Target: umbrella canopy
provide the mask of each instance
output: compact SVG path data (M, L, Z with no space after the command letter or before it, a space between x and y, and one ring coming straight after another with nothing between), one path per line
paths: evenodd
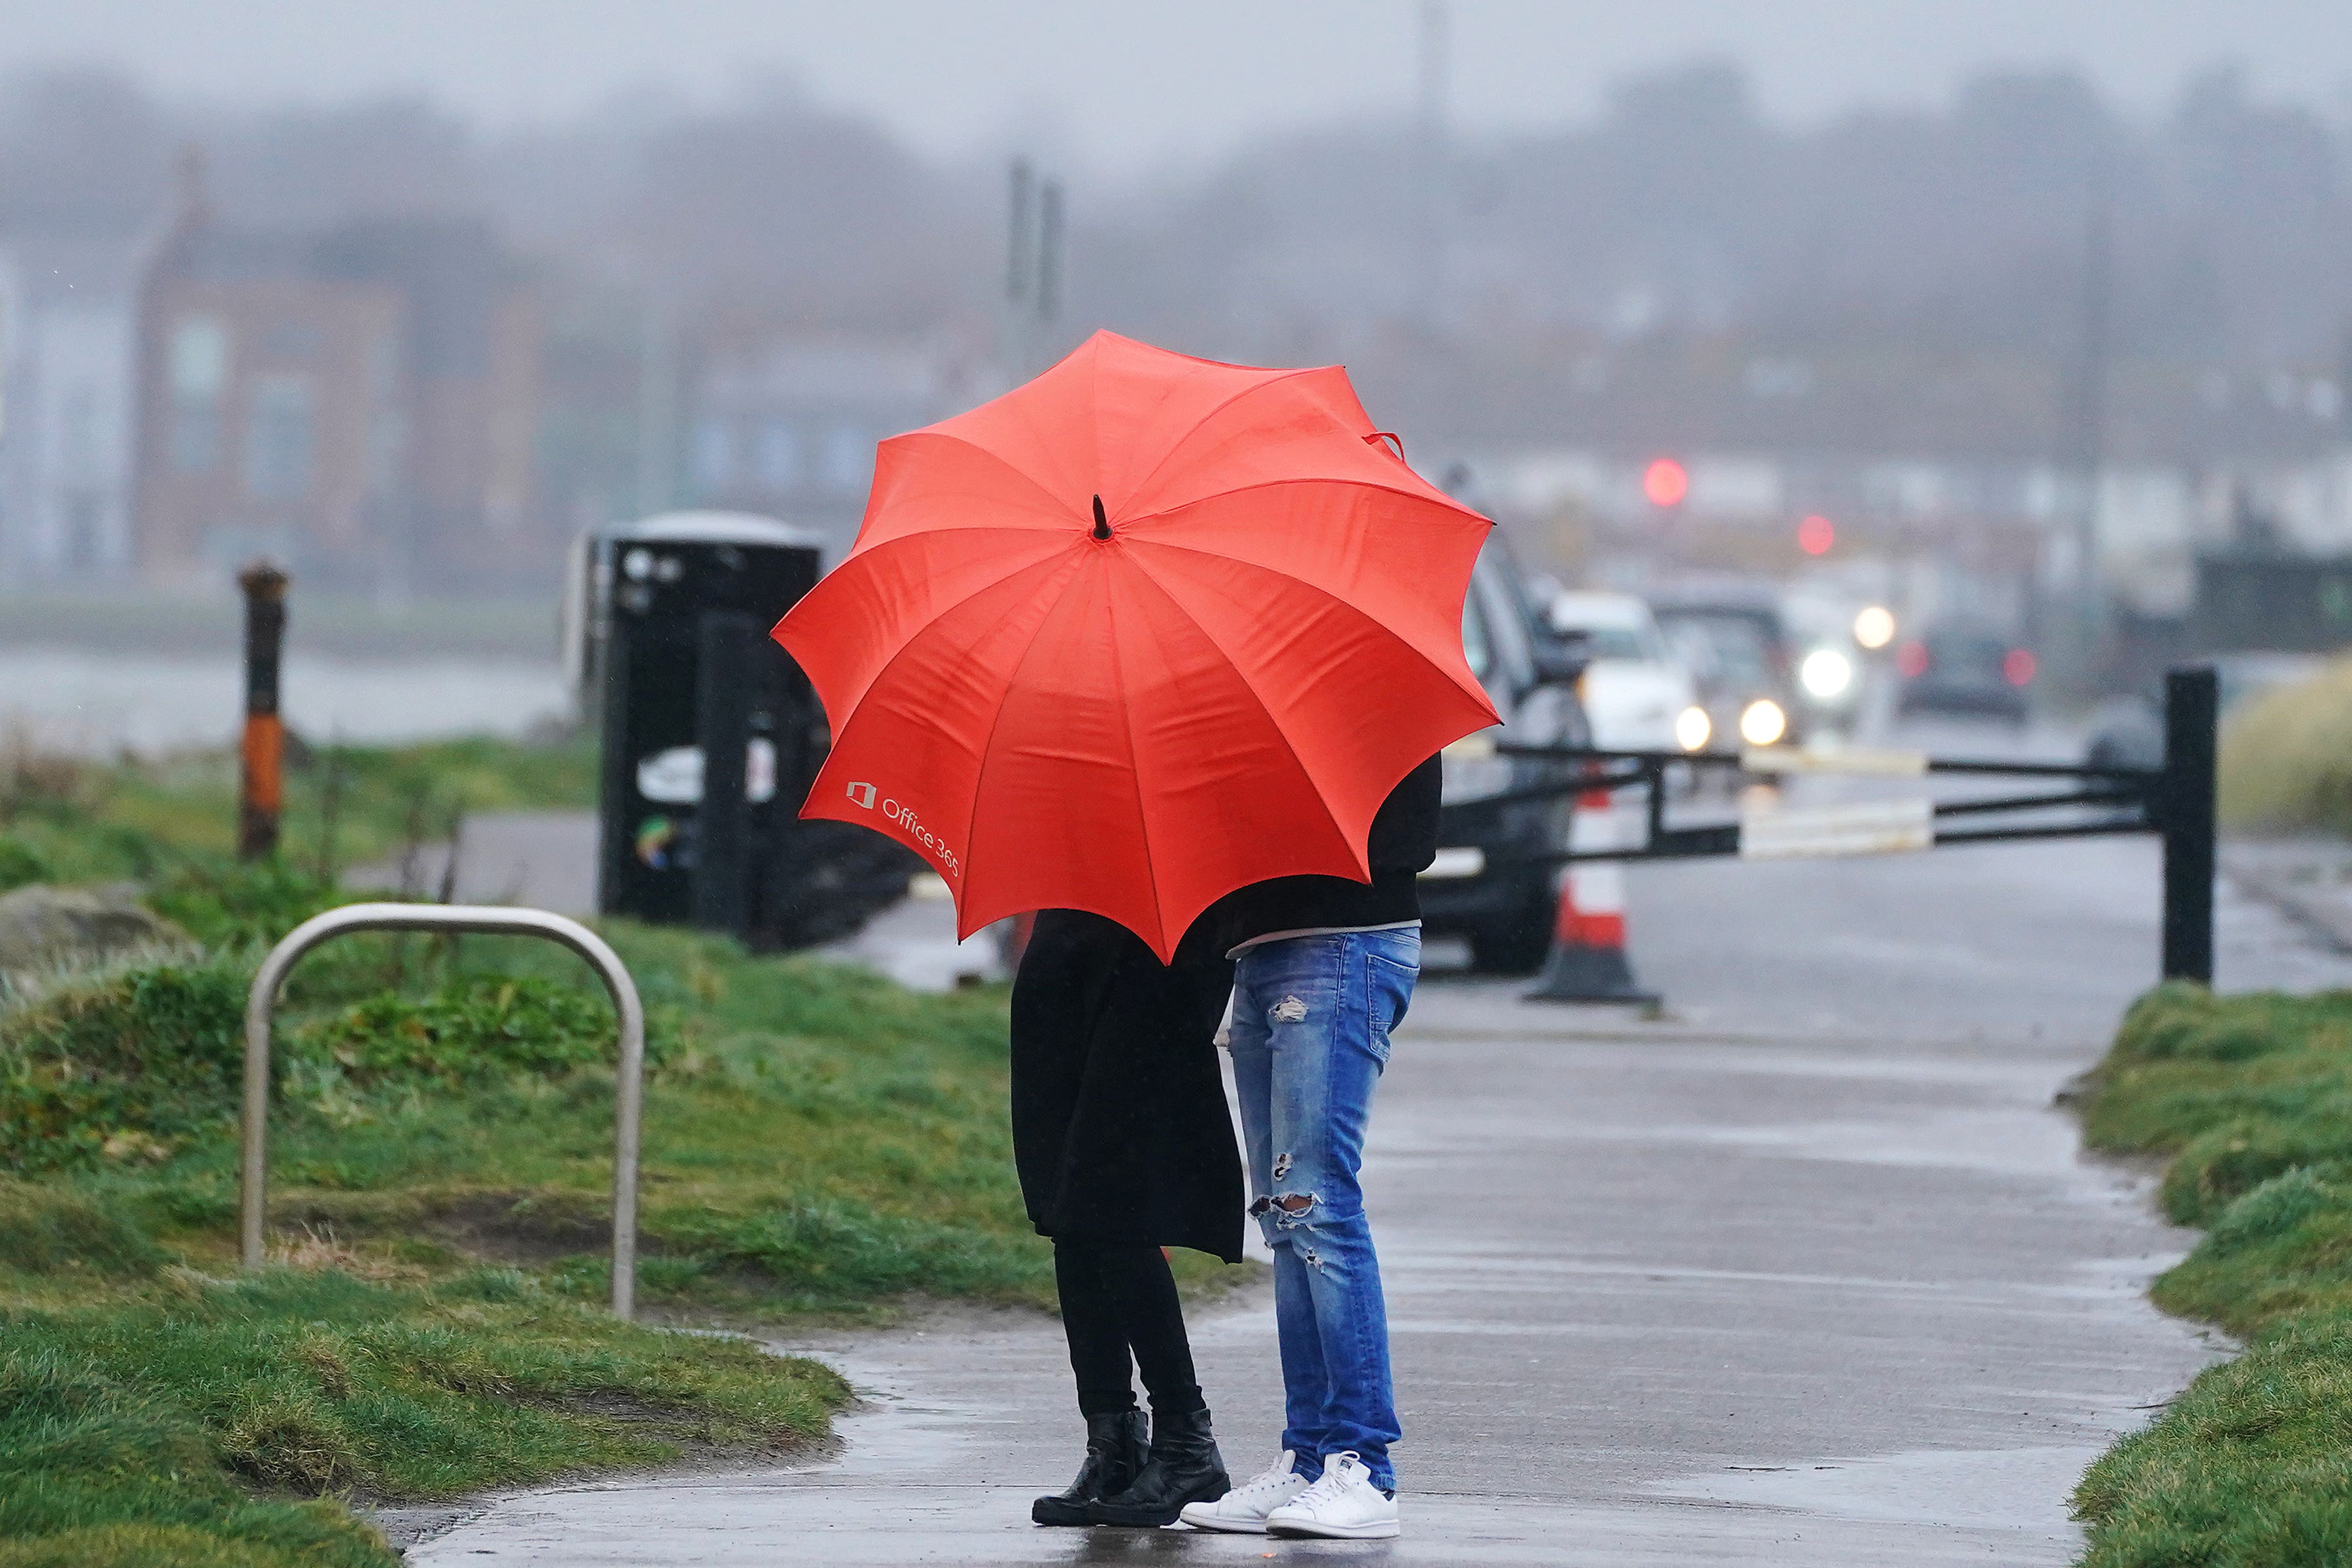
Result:
M922 854L953 890L961 936L1005 915L1053 906L1087 910L1125 924L1166 960L1194 917L1223 893L1268 877L1315 872L1369 881L1366 844L1372 816L1402 775L1450 742L1496 721L1461 646L1463 599L1489 522L1420 479L1371 426L1341 368L1259 369L1205 362L1100 331L1040 377L966 414L881 443L869 508L850 554L774 628L824 703L834 744L802 814L876 826Z

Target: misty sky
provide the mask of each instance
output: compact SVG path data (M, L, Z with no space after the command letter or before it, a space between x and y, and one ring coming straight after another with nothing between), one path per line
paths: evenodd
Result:
M493 125L567 118L638 86L709 100L747 77L790 71L824 100L872 113L925 149L951 156L1022 141L1076 163L1114 168L1220 152L1263 128L1407 104L1412 90L1417 0L841 0L825 5L719 0L0 0L0 67L101 60L129 68L173 96L241 104L424 91ZM2227 58L2249 68L2255 91L2340 111L2352 102L2352 5L2341 0L1451 0L1453 112L1465 130L1540 124L1589 114L1612 78L1700 54L1729 55L1748 66L1769 111L1809 120L1857 102L1936 102L1971 68L2075 65L2128 110L2160 108L2193 68Z

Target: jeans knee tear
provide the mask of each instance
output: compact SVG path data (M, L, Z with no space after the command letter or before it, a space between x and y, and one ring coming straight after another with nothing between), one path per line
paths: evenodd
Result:
M1280 1230L1288 1230L1305 1223L1305 1216L1318 1201L1316 1195L1290 1194L1275 1196L1261 1196L1253 1202L1248 1211L1250 1216L1262 1218L1269 1214L1273 1215L1276 1227Z
M1279 1181L1286 1177L1289 1172L1293 1162L1292 1154L1285 1152L1276 1156L1272 1165L1272 1175L1275 1180Z
M1307 1265L1320 1271L1324 1267L1323 1261L1315 1249L1309 1247L1303 1250L1303 1259Z
M1307 1015L1307 1005L1295 994L1286 996L1270 1009L1270 1016L1275 1021L1284 1023L1297 1023L1304 1020Z

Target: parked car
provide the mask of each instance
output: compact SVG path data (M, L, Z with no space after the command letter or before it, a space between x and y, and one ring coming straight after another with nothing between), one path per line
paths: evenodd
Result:
M1943 622L1897 648L1896 666L1901 680L1897 697L1898 714L1933 713L1990 717L2022 726L2031 715L2030 688L2037 673L2035 656L2017 639L1985 623L1971 621Z
M1562 590L1551 597L1548 618L1554 631L1580 639L1586 665L1577 689L1596 746L1615 750L1694 751L1705 748L1712 735L1712 721L1697 701L1691 672L1673 657L1646 604L1632 595Z
M1591 732L1575 689L1584 664L1573 643L1554 635L1534 609L1507 543L1498 533L1477 561L1464 610L1465 653L1504 721L1446 747L1439 855L1420 881L1424 931L1467 938L1475 968L1495 973L1525 973L1539 967L1549 949L1555 909L1556 854L1566 847L1573 801L1567 791L1538 799L1506 799L1518 792L1572 781L1569 764L1501 752L1497 741L1542 745L1590 745Z
M1762 589L1727 588L1690 590L1652 596L1651 606L1666 642L1692 672L1701 705L1706 710L1718 748L1801 743L1805 734L1808 714L1797 693L1795 656L1791 638L1774 595Z

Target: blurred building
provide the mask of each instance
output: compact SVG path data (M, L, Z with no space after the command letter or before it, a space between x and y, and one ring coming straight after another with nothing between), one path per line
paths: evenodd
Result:
M543 583L558 548L531 509L539 399L539 320L533 299L484 222L469 217L374 218L299 237L240 231L215 223L194 165L184 171L180 204L142 279L137 313L136 554L141 575L158 584L216 580L243 560L268 553L316 584L400 593L489 590Z
M814 342L749 343L712 353L688 391L682 484L692 504L763 512L824 532L833 559L847 549L864 515L878 440L931 423L968 405L984 392L952 352L921 341L836 339Z
M20 236L0 239L0 582L14 586L103 583L126 577L132 564L129 483L134 379L133 301L136 247L120 239Z

